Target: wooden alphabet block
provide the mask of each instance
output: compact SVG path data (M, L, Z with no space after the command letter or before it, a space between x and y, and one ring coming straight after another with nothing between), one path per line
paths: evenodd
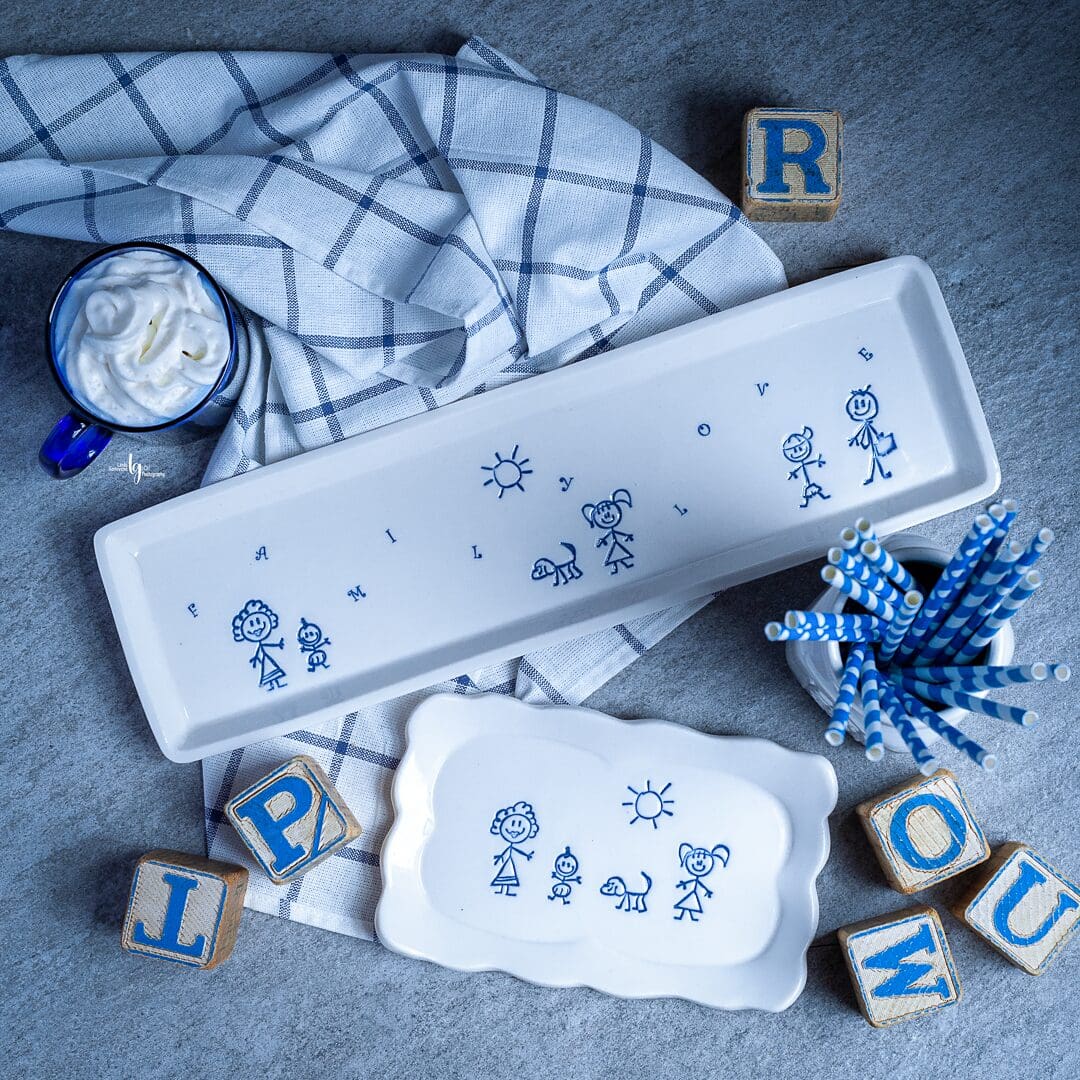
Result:
M360 826L323 770L312 758L302 754L290 760L233 798L225 807L225 814L257 861L275 884L283 884L303 874L360 835Z
M775 108L753 108L745 115L743 125L743 168L741 202L743 212L753 221L828 221L833 218L840 203L842 191L841 149L842 140L842 117L837 111Z
M985 861L989 856L989 847L952 772L940 769L928 777L919 777L884 792L857 807L857 814L890 884L901 893L910 894L953 876Z
M971 890L951 907L953 913L1013 963L1033 975L1041 975L1080 924L1080 890L1034 851L1022 843L1010 842L999 847L985 867L973 876Z
M162 849L151 851L139 859L135 869L121 937L122 948L127 951L160 958L202 969L210 969L224 962L232 951L238 931L248 879L248 871L242 867L180 852Z
M962 989L938 913L931 907L914 907L841 928L838 937L862 1013L872 1026L883 1027L930 1013L960 1002Z

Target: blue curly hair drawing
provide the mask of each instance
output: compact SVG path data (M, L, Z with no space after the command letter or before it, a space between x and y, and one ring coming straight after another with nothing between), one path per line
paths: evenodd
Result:
M232 620L232 631L235 642L251 641L256 643L266 638L278 627L279 620L277 615L264 601L253 599L248 601Z
M501 835L506 839L517 843L535 837L540 829L532 805L525 801L519 801L511 806L499 810L492 821L490 832L494 835ZM513 832L513 837L504 835L506 831Z

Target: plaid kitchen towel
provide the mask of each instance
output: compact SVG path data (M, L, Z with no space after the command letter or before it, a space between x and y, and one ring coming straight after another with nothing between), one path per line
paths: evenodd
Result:
M146 239L179 247L203 263L241 305L248 375L226 404L233 410L205 477L207 483L562 365L784 287L782 267L728 200L677 159L615 116L551 89L476 38L453 57L222 53L20 57L0 62L0 227L102 243ZM207 843L212 857L249 862L221 812L230 794L298 751L319 759L366 830L360 839L295 883L280 889L256 871L248 891L248 906L346 933L369 937L379 888L378 851L391 814L388 787L402 748L403 721L423 693L353 713L321 730L306 730L204 762ZM453 680L435 690L499 692L538 702L577 703L702 605L697 602Z

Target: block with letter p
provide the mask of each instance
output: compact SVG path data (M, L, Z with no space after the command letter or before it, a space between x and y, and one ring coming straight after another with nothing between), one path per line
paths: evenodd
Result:
M360 826L323 770L311 757L300 755L288 761L231 799L225 808L225 814L255 859L275 884L284 884L306 872L360 835Z
M242 867L176 851L155 850L141 857L135 868L121 939L122 948L129 952L161 958L201 969L210 969L223 962L231 953L237 935L249 873Z
M951 907L953 913L1013 963L1030 974L1041 975L1080 924L1080 890L1034 851L1022 843L1010 842L997 849L988 863L975 875L971 890Z
M960 1001L962 991L942 925L936 911L929 907L914 907L841 928L838 937L863 1016L875 1027L882 1027L937 1011Z
M928 777L919 777L884 792L857 807L857 813L880 864L891 885L902 894L914 893L982 863L989 857L989 847L952 772L940 769Z
M837 111L778 108L753 108L745 115L743 126L742 208L747 217L756 221L830 221L836 213L842 194L841 148L842 140L842 117Z

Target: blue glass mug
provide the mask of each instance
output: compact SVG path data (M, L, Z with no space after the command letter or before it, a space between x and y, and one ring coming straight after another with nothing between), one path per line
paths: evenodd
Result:
M78 474L96 459L117 431L138 437L172 430L188 424L209 428L220 426L227 414L214 408L214 400L228 388L237 370L237 337L235 313L227 295L208 272L195 260L181 251L153 242L132 242L110 246L95 253L76 266L61 284L53 300L48 317L46 348L52 374L72 409L56 423L39 451L39 462L49 475L57 479L65 479ZM223 315L228 334L229 348L227 359L217 379L196 403L181 415L144 426L126 425L96 414L92 404L77 397L66 375L64 353L64 340L72 321L64 307L74 283L93 267L120 252L151 250L184 261L195 269L202 284Z

